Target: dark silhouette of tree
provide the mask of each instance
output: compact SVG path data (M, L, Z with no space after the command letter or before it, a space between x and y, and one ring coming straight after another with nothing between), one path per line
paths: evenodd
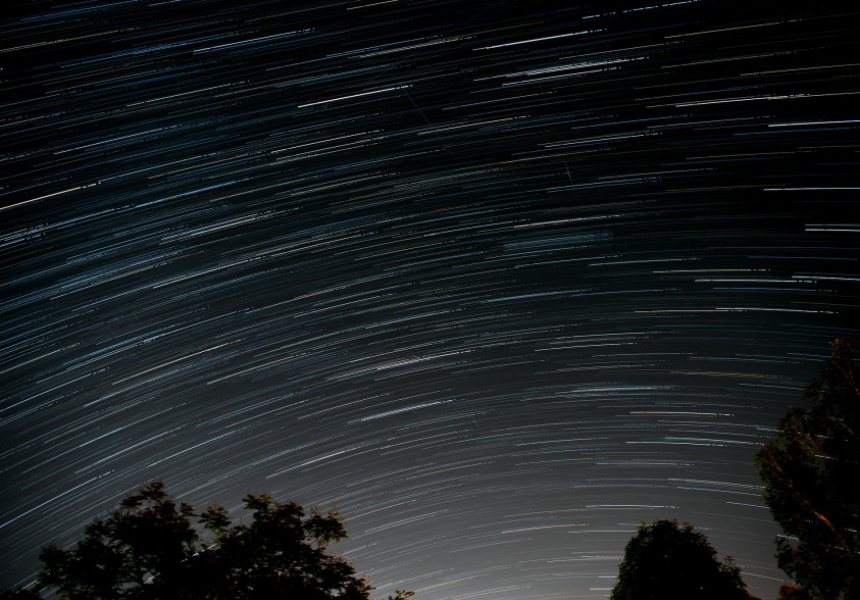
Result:
M19 588L15 590L0 590L0 600L42 600L40 595L36 592L32 590Z
M738 568L729 557L721 563L715 551L704 534L697 532L687 523L680 528L675 520L658 520L650 525L641 524L637 533L627 544L616 584L611 594L611 600L749 600L753 598L746 590Z
M814 600L810 593L802 587L787 584L783 584L779 590L778 600Z
M64 600L368 600L372 588L367 580L356 576L355 570L344 557L327 554L328 545L347 537L342 520L336 513L320 514L315 508L308 515L299 504L274 502L268 494L248 495L243 502L252 515L251 523L232 526L224 507L211 507L198 516L188 504L178 504L165 492L163 484L156 482L129 497L105 520L98 519L86 528L83 538L74 549L45 548L40 556L44 564L40 578L41 586L55 589ZM3 598L29 600L40 597L29 590L5 591ZM407 600L413 593L399 590L390 600ZM201 530L209 531L208 541L201 538Z
M802 396L810 408L790 407L778 424L775 438L757 453L755 461L764 485L764 500L785 534L776 540L778 565L814 597L823 600L860 600L860 445L860 390L848 341L837 339L831 343L832 352L822 371L821 379L810 380Z

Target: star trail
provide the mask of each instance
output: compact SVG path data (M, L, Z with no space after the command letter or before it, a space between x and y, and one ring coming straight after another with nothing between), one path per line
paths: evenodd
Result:
M752 456L828 355L831 338L857 336L860 286L858 10L848 2L693 0L657 3L426 0L94 2L15 2L0 9L0 286L0 586L25 585L36 577L40 546L72 544L90 521L151 480L163 480L172 494L201 508L220 502L238 519L243 495L253 491L341 512L351 537L339 547L385 596L400 587L415 590L420 600L608 598L625 545L641 521L675 517L705 531L720 554L734 556L752 593L771 599L784 579L773 558L776 526L763 502Z

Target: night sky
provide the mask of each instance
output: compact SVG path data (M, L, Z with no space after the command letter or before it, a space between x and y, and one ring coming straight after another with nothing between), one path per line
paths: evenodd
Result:
M200 509L219 502L240 518L241 498L249 491L341 511L351 538L338 546L385 596L396 588L414 589L419 600L608 598L625 544L642 521L674 517L705 531L720 555L733 554L752 592L773 599L783 576L772 559L777 528L764 504L752 457L809 378L818 374L834 336L856 337L860 289L858 9L852 2L724 1L554 3L533 1L144 1L3 3L0 70L0 587L33 581L40 545L74 543L86 524L153 479Z

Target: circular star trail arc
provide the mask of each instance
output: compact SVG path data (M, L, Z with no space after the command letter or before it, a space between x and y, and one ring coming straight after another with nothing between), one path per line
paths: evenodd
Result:
M31 3L10 9L2 20L2 114L0 413L2 586L32 581L41 544L71 544L90 520L151 479L163 479L174 494L201 507L217 501L235 511L249 490L341 510L351 537L341 547L384 595L405 586L424 598L607 598L624 546L640 522L674 517L705 530L720 553L734 555L752 592L771 598L783 577L772 557L776 528L763 504L751 456L827 354L828 339L857 334L858 224L857 15L841 3L693 1L622 6L525 2L202 2Z

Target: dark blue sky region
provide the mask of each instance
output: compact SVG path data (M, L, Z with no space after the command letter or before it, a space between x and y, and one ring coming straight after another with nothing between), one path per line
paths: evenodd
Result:
M827 355L830 338L857 335L860 244L858 213L858 13L849 3L691 0L671 3L407 1L28 2L4 7L0 43L0 166L0 419L0 586L32 582L40 545L73 543L87 523L154 478L200 508L217 502L240 514L241 496L253 490L343 513L351 537L340 547L383 595L401 587L417 590L419 600L606 598L624 548L640 522L674 517L704 530L721 554L734 555L752 592L773 599L783 578L772 556L776 527L763 504L751 457Z

